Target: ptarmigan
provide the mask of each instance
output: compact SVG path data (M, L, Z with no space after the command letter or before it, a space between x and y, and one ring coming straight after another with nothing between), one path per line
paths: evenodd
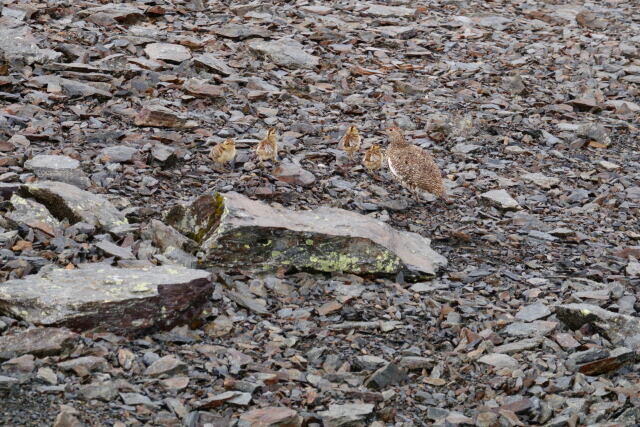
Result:
M415 195L418 200L421 192L429 192L447 201L445 188L440 170L429 152L415 145L409 143L405 138L401 130L397 127L393 126L386 130L390 143L386 152L389 168L394 177L406 188L410 190Z

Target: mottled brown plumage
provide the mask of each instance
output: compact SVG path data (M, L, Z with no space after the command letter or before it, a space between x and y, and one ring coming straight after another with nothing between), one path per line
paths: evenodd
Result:
M276 128L269 128L266 137L257 145L256 149L256 153L261 163L266 160L272 160L274 163L277 159L278 147L277 141Z
M382 153L378 144L373 144L365 153L363 159L363 163L365 167L369 171L374 171L380 169L382 166L384 157Z
M341 139L339 146L348 154L350 159L353 159L355 153L359 150L361 143L361 138L358 130L356 126L349 126L349 127Z
M423 149L408 142L399 128L395 127L390 127L386 132L389 138L390 142L386 152L389 168L396 179L405 187L417 195L423 192L428 192L433 194L446 200L446 189L444 185L441 172L430 153Z
M228 139L214 146L209 153L209 157L218 165L224 165L232 161L236 154L236 150L235 143L233 139Z

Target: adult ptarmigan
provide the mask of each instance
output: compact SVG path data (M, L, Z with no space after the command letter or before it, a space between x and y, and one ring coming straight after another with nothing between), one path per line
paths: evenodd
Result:
M441 172L430 153L423 149L408 142L405 138L401 130L397 127L393 126L386 130L390 143L386 152L389 168L394 177L406 188L410 190L419 199L421 192L429 192L447 201L446 193L446 189L444 185Z

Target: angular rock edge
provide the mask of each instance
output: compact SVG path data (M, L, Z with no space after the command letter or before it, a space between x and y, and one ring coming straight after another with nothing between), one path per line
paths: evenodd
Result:
M172 265L134 269L115 268L104 264L85 264L74 270L57 269L0 284L0 312L41 326L64 326L75 331L108 331L119 335L134 336L171 328L175 325L188 322L200 314L212 291L210 273Z
M202 268L218 267L267 271L273 271L283 267L288 269L382 275L391 275L403 272L408 278L422 278L434 276L438 269L446 265L446 259L430 248L430 240L415 233L399 231L380 221L352 212L341 209L323 207L310 211L295 211L280 207L274 207L233 192L221 194L201 196L189 206L174 206L165 216L166 222L200 244L205 256L199 263Z

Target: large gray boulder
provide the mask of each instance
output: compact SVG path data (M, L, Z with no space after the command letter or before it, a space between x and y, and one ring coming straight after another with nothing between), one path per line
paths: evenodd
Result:
M329 272L339 271L360 274L388 275L403 272L409 276L426 277L433 276L440 267L446 265L446 259L430 248L430 240L415 233L399 231L382 222L357 213L335 208L320 208L310 211L295 211L280 207L273 207L236 193L227 193L214 196L206 195L199 198L190 207L178 206L171 209L165 217L166 222L199 243L204 254L200 265L205 268L216 267L272 271L282 267Z
M173 265L135 269L121 269L102 264L81 264L77 270L56 269L40 274L0 283L0 312L41 326L63 326L76 331L98 330L109 331L121 335L138 335L161 329L169 329L178 324L189 321L201 312L212 290L210 273L202 270L195 270Z

